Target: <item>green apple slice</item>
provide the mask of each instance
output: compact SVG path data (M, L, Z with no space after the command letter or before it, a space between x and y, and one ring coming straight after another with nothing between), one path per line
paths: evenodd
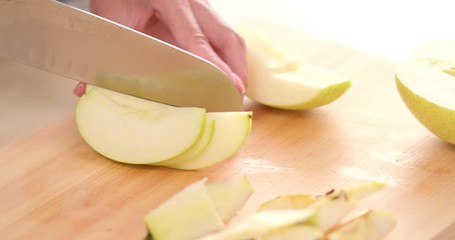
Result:
M247 178L245 174L237 175L225 180L218 182L208 184L206 187L207 192L213 201L222 220L226 222L231 219L250 197L254 191Z
M259 208L260 211L278 209L299 209L312 208L316 210L316 216L313 223L315 225L320 229L324 231L332 227L357 206L357 202L362 199L381 190L385 187L384 183L375 181L363 182L365 183L354 184L350 186L336 190L331 191L326 194L321 196L317 196L298 194L283 195L265 202Z
M302 209L307 207L314 203L316 199L317 198L312 195L302 194L290 194L286 195L281 195L275 198L269 200L261 204L259 208L259 211L267 210L284 209Z
M153 239L180 240L195 239L223 228L224 224L211 198L207 193L205 185L207 180L204 179L189 185L159 206L159 207L151 211L144 219L149 232Z
M455 144L455 40L448 40L444 41L439 41L422 46L417 52L408 59L399 64L396 69L395 79L398 91L402 99L410 111L422 125L439 138L451 144Z
M194 170L208 167L223 161L231 157L240 148L247 138L251 129L252 117L252 112L209 112L206 114L207 120L215 120L215 127L213 136L207 147L201 152L192 158L172 165L167 165L168 167L186 170Z
M145 218L145 222L152 239L195 239L221 229L228 220L242 207L252 194L253 190L246 175L240 174L218 182L208 183L206 178L189 185L156 208L151 211Z
M395 216L391 213L387 211L383 210L369 210L364 213L345 222L341 223L329 231L326 235L324 239L331 240L380 240L385 238L392 230L396 226L396 221Z
M323 232L319 229L313 226L302 224L296 224L298 225L294 225L287 227L283 228L267 234L261 237L261 240L316 240L321 240L322 235L323 237Z
M210 234L200 239L201 240L228 240L251 239L262 239L262 237L272 233L296 224L303 224L306 222L311 220L315 213L313 209L293 209L291 210L275 210L258 212L234 224L227 227L222 230L212 234Z
M169 166L184 161L188 159L192 159L196 156L206 148L210 142L213 136L215 127L215 121L213 120L206 120L205 128L204 129L202 135L195 145L193 145L190 149L179 155L169 159L151 164L151 165L162 166Z
M119 93L96 87L90 87L86 93L79 99L76 109L76 120L79 131L84 140L95 150L106 157L119 162L134 164L148 164L165 160L180 155L192 147L200 138L205 125L206 113L205 109L197 108L180 108L142 99Z
M307 194L293 194L281 195L277 197L264 202L259 206L259 211L263 210L284 209L298 209L310 207L315 202L325 198L333 198L331 199L342 198L348 200L353 200L357 201L362 199L375 193L385 188L385 183L377 181L370 181L351 185L350 186L335 190L333 190L324 195L320 196L311 195Z
M241 32L246 41L249 73L249 86L246 92L246 96L255 101L265 105L277 108L292 110L298 110L316 108L330 103L336 100L346 92L350 88L351 82L346 77L315 65L304 63L303 60L297 59L290 54L278 48L277 43L268 41L268 37L251 30Z
M265 70L270 73L277 73L291 71L296 69L300 67L301 63L297 56L291 54L280 48L279 44L272 42L270 38L266 35L250 27L243 26L237 30L244 38L247 44L248 56L256 61L251 61L252 64L256 64Z

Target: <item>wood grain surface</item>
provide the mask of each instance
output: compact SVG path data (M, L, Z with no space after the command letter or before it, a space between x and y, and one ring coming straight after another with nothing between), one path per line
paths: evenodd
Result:
M72 113L25 139L0 149L0 239L139 239L147 233L142 218L153 208L188 184L203 177L208 177L210 181L217 181L241 172L246 173L255 189L255 193L235 218L239 218L256 210L259 203L280 194L291 193L308 193L321 194L333 188L370 180L380 180L386 182L388 186L385 190L367 199L361 207L389 209L397 215L398 224L387 240L453 239L455 216L455 147L439 140L418 123L403 104L396 90L394 80L394 63L315 37L283 28L270 28L278 39L302 55L307 62L322 66L350 77L353 82L352 88L337 101L327 106L309 111L283 111L265 107L245 99L245 110L253 110L253 129L247 141L237 154L224 163L199 171L182 171L156 167L127 165L114 162L102 157L85 144L78 133Z

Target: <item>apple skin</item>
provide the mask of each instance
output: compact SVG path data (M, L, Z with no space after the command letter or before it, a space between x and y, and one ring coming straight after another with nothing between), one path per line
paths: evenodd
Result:
M244 111L246 112L210 112L206 114L207 121L215 121L215 126L213 136L205 149L198 154L189 159L173 164L166 166L182 170L194 170L206 168L224 161L228 159L236 153L238 149L242 146L248 137L252 127L252 112Z
M267 106L280 109L291 110L304 110L317 108L333 102L341 97L351 87L351 81L344 76L319 66L305 62L301 56L296 56L293 52L285 50L281 48L284 43L272 41L270 36L251 28L244 27L239 29L245 39L247 47L247 55L249 86L246 92L246 96L254 101Z
M99 153L108 158L119 162L131 164L148 164L165 160L183 153L192 147L200 138L205 127L205 109L195 108L179 108L138 98L96 87L90 87L79 100L76 109L76 121L79 132L86 143Z
M205 235L223 228L224 224L212 200L206 191L206 186L207 179L205 178L187 186L179 192L148 213L144 220L149 232L153 237L153 239L168 239L173 240L196 239Z
M79 100L76 110L76 122L80 133L85 142L100 154L112 160L130 164L146 164L186 170L194 170L208 167L228 159L243 145L250 133L252 122L252 111L226 112L211 112L207 113L205 109L190 107L176 107L127 95L102 88L88 85L85 92Z
M402 99L410 111L420 123L436 136L445 141L451 144L455 144L455 109L449 109L438 105L431 102L409 90L397 77L396 82L397 88Z
M173 239L177 240L190 239L198 239L206 235L222 229L225 225L249 199L254 190L245 174L238 174L227 179L211 183L207 183L207 178L204 178L185 187L164 202L156 208L151 210L144 219L148 232L148 239Z
M396 86L401 98L409 110L422 125L439 138L451 144L455 144L455 40L440 40L424 44L407 59L397 65L395 75Z

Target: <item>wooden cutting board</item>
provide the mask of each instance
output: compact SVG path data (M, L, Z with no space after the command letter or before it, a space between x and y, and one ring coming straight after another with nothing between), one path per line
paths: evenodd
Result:
M226 162L201 171L182 171L156 167L127 165L114 162L102 157L85 144L78 133L73 115L67 116L27 138L0 149L0 239L139 239L147 234L142 218L153 208L188 184L206 176L213 182L241 172L246 173L256 191L237 217L254 212L259 203L280 194L293 193L308 193L321 194L331 189L370 180L386 181L388 188L367 199L362 207L382 208L392 210L397 216L398 224L388 239L455 239L455 163L455 147L436 138L417 122L402 102L395 88L393 63L317 37L281 28L274 28L275 36L299 53L310 63L317 64L350 77L353 82L352 88L337 101L327 106L312 111L285 111L264 107L246 99L245 108L254 112L252 133L238 153Z

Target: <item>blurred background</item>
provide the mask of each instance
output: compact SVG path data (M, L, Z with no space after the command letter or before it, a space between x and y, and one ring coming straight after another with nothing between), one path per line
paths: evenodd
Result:
M392 0L375 1L367 0L266 0L210 0L212 6L230 23L235 25L246 19L269 19L330 40L391 61L396 62L405 58L423 43L442 38L455 38L455 33L452 29L455 22L455 15L450 1L439 0L427 1ZM77 99L72 93L72 89L76 85L75 81L66 79L0 59L0 147L23 138L63 117L63 116L74 112ZM65 3L88 11L88 0L66 0Z

